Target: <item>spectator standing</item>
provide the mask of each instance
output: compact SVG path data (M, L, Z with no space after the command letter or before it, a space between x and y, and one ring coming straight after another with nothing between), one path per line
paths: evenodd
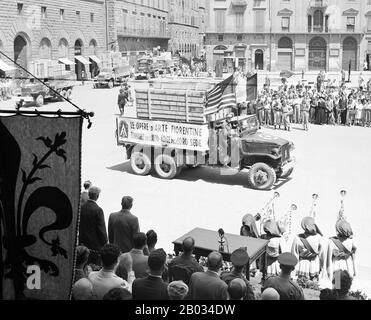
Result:
M284 253L279 256L278 260L281 268L281 272L279 276L274 276L267 278L264 284L263 291L268 288L272 288L276 290L280 296L280 300L304 300L304 296L303 291L299 285L291 279L291 274L295 269L295 267L298 262L297 258L293 254L289 253Z
M231 281L228 286L228 294L229 300L245 300L247 289L245 282L241 279L240 278L236 278Z
M133 238L134 248L129 252L132 258L133 262L132 268L134 272L137 279L144 278L148 276L148 256L144 255L143 251L147 244L147 239L146 234L142 233L136 233ZM124 279L127 279L127 272L125 266L120 262L116 272L117 275Z
M128 281L126 281L115 274L115 270L118 264L118 259L120 255L120 249L116 246L111 244L107 244L102 248L101 253L102 263L103 267L100 271L96 272L90 272L89 279L93 285L93 294L96 300L102 300L105 294L109 292L111 289L118 288L123 288L131 292L132 288L132 284L135 279L135 275L132 269L132 261L130 255L127 256L129 262L127 263L128 273Z
M93 300L94 296L93 295L93 286L92 282L88 279L87 278L83 278L78 281L72 286L72 296L73 300L81 300L79 301Z
M185 284L189 285L190 279L192 275L196 272L203 272L204 270L203 268L196 260L192 255L195 247L195 240L190 237L183 240L182 247L183 253L178 257L174 258L168 265L169 275L169 282L173 281L182 280Z
M220 277L228 285L235 279L241 279L244 283L246 288L245 292L245 296L242 296L243 300L255 300L254 292L252 286L245 276L244 271L246 266L249 261L249 257L245 249L237 249L232 253L231 258L232 265L233 267L231 271L222 273Z
M207 264L208 270L205 272L197 272L193 274L190 281L189 290L189 300L227 300L228 296L228 286L224 281L219 278L219 274L222 267L223 263L222 255L218 252L211 252L208 257Z
M268 288L264 290L261 297L261 300L280 300L280 296L278 292L274 289L272 288Z
M93 186L89 190L89 200L81 207L81 211L79 231L79 241L80 245L84 245L91 250L89 261L93 263L98 265L100 264L99 257L99 252L103 246L107 243L107 234L106 227L103 210L98 206L97 201L99 198L101 191L99 188Z
M156 250L155 247L157 243L158 239L157 234L154 230L149 230L146 234L147 238L147 242L148 256L152 251Z
M85 269L87 265L90 253L89 249L83 246L78 246L76 249L76 264L74 276L74 281L75 283L81 279L86 278L87 278L87 274Z
M170 300L184 300L186 297L188 293L189 289L187 285L182 281L172 281L168 286L168 293Z
M138 218L131 213L131 210L133 206L133 198L125 196L122 200L121 204L122 210L116 213L112 213L109 218L108 226L108 230L109 242L116 245L120 248L122 253L126 253L131 251L134 246L133 239L134 235L140 232Z
M149 274L146 278L142 279L136 279L133 284L133 290L132 292L134 300L169 300L168 289L168 283L164 282L162 278L163 273L165 268L166 258L166 254L163 249L159 249L152 252L148 258Z

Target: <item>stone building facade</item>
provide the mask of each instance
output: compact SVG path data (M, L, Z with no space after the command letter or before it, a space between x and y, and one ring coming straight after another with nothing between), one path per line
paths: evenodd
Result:
M225 70L230 71L234 66L239 66L246 70L256 69L273 71L290 70L297 71L315 71L319 70L334 71L345 69L362 70L365 64L371 60L371 42L371 0L309 0L305 1L293 0L212 0L207 2L207 23L206 48L208 61L215 66L217 60L223 60Z
M168 27L168 0L107 0L107 21L108 43L111 50L129 53L137 53L159 47L166 50L168 47L168 42L170 38Z
M201 1L199 0L169 0L169 28L170 34L169 49L174 53L178 51L179 53L187 58L197 56L202 47L202 43L200 43L200 26L201 22L200 11L202 8L200 7Z
M64 58L74 62L75 56L82 56L89 62L89 56L99 56L107 49L105 25L105 0L67 0L58 2L54 0L0 0L0 49L20 65L30 70L33 62L40 60L56 60ZM87 64L86 72L89 73L89 68ZM7 63L6 58L0 57ZM79 71L81 77L81 66Z

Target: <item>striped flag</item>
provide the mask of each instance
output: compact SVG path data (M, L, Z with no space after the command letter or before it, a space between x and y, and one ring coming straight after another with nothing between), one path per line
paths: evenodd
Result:
M205 115L211 115L223 110L227 108L234 107L236 106L236 93L234 79L233 75L220 83L215 86L212 90L208 92L206 98Z

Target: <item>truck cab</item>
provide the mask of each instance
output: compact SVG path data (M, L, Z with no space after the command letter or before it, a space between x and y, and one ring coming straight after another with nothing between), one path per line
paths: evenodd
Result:
M125 80L126 78L130 77L130 66L128 65L122 65L124 66L119 66L111 68L106 68L101 71L96 78L94 84L94 88L107 87L111 89L115 87L114 86L122 84Z

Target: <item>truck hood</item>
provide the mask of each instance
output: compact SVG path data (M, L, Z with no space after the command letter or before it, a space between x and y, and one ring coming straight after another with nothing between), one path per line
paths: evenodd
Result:
M274 145L278 147L281 147L290 143L289 141L282 138L265 133L260 132L257 132L249 134L243 136L242 140L248 143L261 144L265 144L265 145L269 144Z

